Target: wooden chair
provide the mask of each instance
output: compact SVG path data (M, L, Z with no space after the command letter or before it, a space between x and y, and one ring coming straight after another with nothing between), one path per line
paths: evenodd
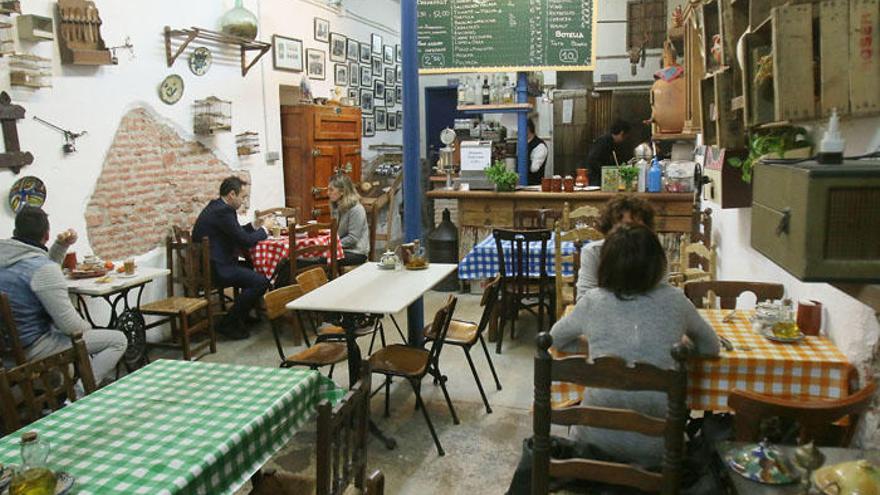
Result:
M325 366L331 366L328 374L331 378L335 364L347 360L346 344L338 342L322 342L311 345L307 336L301 315L297 311L295 321L291 311L287 310L286 304L302 296L304 292L299 285L291 285L268 292L264 296L264 300L273 335L281 361L280 367L285 368L295 366L306 366L313 370ZM294 344L299 345L301 336L305 341L307 348L299 352L289 356L285 354L281 341L281 334L285 325L300 331L294 333Z
M312 258L327 259L328 263L322 267L331 279L337 277L337 252L338 248L337 225L336 219L331 219L330 223L310 223L289 228L289 258L291 273L291 280L295 279L299 274L314 268L315 264L297 266L297 260L305 258ZM306 246L297 249L295 239L296 235L317 235L319 230L330 229L330 243L326 246L322 245Z
M296 218L300 217L299 213L299 208L291 207L275 207L256 211L255 212L255 217L258 218L268 215L273 215L284 218L287 222L287 228L296 225Z
M450 324L457 300L454 296L449 295L445 305L440 308L435 315L431 327L436 330L434 339L430 341L430 351L401 344L390 345L379 350L368 359L373 373L385 375L385 416L389 417L390 389L392 377L401 377L406 379L414 390L417 408L421 409L437 449L440 456L445 455L426 408L422 400L420 391L422 379L427 375L431 375L436 383L440 385L453 418L454 424L460 424L445 385L446 377L439 371L439 356L447 337Z
M5 363L7 360L14 363L16 366L25 364L27 361L25 352L20 340L20 335L17 328L9 302L8 295L4 293L0 292L0 364Z
M680 240L679 251L679 258L676 262L670 263L669 274L669 280L673 285L681 287L686 283L693 281L710 281L715 280L717 269L717 254L714 246L708 247L701 242L688 242L687 236L683 235Z
M567 305L574 304L576 297L576 291L577 279L580 266L580 253L584 243L604 239L603 234L591 226L576 227L563 232L560 223L556 223L554 239L555 309L556 320L561 318ZM575 252L569 255L562 255L562 249L563 242L573 242L575 246ZM563 275L563 263L573 263L573 275Z
M505 323L509 320L511 324L511 338L515 338L515 326L520 309L526 309L537 315L539 331L543 331L544 315L545 308L551 324L555 321L555 292L551 287L547 269L547 244L551 237L551 231L546 229L520 230L494 229L493 234L499 261L499 272L501 276L501 316L497 334L496 353L501 353ZM532 244L539 244L538 276L532 276L529 269L531 264L530 248ZM503 248L506 243L510 248L509 256ZM529 303L525 301L537 298L537 303Z
M374 200L370 202L368 210L370 241L370 251L368 260L377 261L376 245L377 241L384 241L384 245L386 249L394 243L393 233L394 220L399 214L395 198L402 184L403 174L401 173L394 180L386 192ZM380 234L377 230L380 211L387 204L386 221L386 228L385 232Z
M734 412L734 427L737 440L751 442L761 440L763 435L761 428L767 418L782 418L796 421L799 426L799 443L813 441L819 446L849 447L860 417L870 406L876 391L876 383L871 381L859 391L842 399L834 400L827 400L804 398L784 399L750 391L735 389L729 395L728 404Z
M514 211L514 229L550 229L558 221L562 219L562 212L558 210L548 209L523 209Z
M588 205L579 207L572 211L570 209L569 203L565 201L563 209L563 215L561 223L563 230L568 230L574 227L586 226L595 228L601 214L598 208Z
M335 407L325 400L318 405L316 452L317 461L316 476L313 480L298 475L280 474L264 469L257 473L252 479L254 487L250 495L279 495L294 494L339 495L352 492L348 490L352 484L358 493L365 495L382 495L384 491L384 475L377 469L367 478L367 441L370 412L369 404L371 387L369 366L365 361L361 366L361 377Z
M755 294L758 302L769 300L781 299L785 293L783 284L757 282L735 281L715 281L689 282L684 285L684 291L687 298L693 303L696 308L714 308L714 297L720 298L720 309L735 309L738 296L746 292L751 292Z
M684 430L687 413L686 399L687 389L687 362L688 348L678 344L670 351L677 364L674 370L661 369L644 363L630 365L620 358L612 357L595 358L592 363L580 356L553 360L548 351L553 342L549 333L541 333L537 338L538 348L534 362L535 384L532 491L534 495L548 493L550 477L576 478L635 488L643 491L677 495L680 486L684 448ZM584 459L553 460L550 456L550 433L551 423L570 426L581 425L607 429L637 432L645 435L664 438L665 450L661 472L651 472L630 464ZM550 390L552 380L576 383L587 387L631 391L654 391L667 393L667 417L663 419L647 416L634 410L599 407L580 406L551 411Z
M75 386L77 380L81 380L83 390L87 395L97 389L89 357L81 334L77 333L71 337L72 347L52 355L20 364L10 369L0 366L0 411L2 411L5 434L11 433L39 419L46 410L55 411L64 406L64 398L72 402L77 400Z
M384 330L381 315L363 315L359 320L359 326L354 332L355 338L371 336L371 340L368 352L371 355L375 340L375 335L379 335L382 346L386 345ZM303 293L307 293L325 284L329 281L323 269L319 267L314 267L296 276L296 281ZM326 325L319 328L318 324L323 322L323 315L317 315L310 313L306 315L306 319L315 330L316 336L329 335L334 335L340 338L344 337L344 329L338 325Z
M697 205L695 205L692 224L691 242L701 242L709 249L712 245L712 208L707 208L702 211L699 210Z
M496 372L486 344L483 335L491 320L497 316L497 306L500 284L500 276L497 277L485 287L480 303L483 308L483 312L479 324L467 321L453 319L450 324L445 344L457 346L462 348L472 372L487 412L492 413L491 409L478 374L470 354L470 350L478 341L483 349L496 384L497 390L502 390L502 386ZM437 337L432 325L427 325L424 330L425 340L432 340Z
M159 316L160 319L147 325L148 329L166 323L171 325L173 344L155 343L150 346L181 348L185 360L192 360L194 354L198 353L207 347L211 353L216 353L216 337L213 324L213 309L209 300L212 290L209 241L207 237L200 242L176 242L169 237L166 241L166 252L167 268L172 272L167 278L167 298L142 305L140 309L141 314ZM198 334L207 334L207 340L192 347L191 338ZM175 282L182 284L184 296L175 296Z
M211 296L216 296L216 300L212 300L212 304L216 303L217 307L213 317L218 318L227 313L227 304L234 304L235 297L238 295L239 289L235 287L225 287L218 283L212 285L213 292ZM172 235L175 243L187 243L192 242L191 235L191 230L177 225L172 225ZM200 297L204 294L191 294L185 292L183 295L187 297ZM227 294L227 289L231 289L232 294Z

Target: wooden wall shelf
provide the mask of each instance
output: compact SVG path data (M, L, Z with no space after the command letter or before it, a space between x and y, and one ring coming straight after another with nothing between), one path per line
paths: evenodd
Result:
M183 29L173 29L166 25L164 29L167 67L171 67L179 56L183 53L189 44L196 39L217 44L235 46L239 47L242 77L244 77L257 61L271 49L271 44L254 40L250 40L202 28L194 27ZM182 40L175 51L172 47L172 42L174 38ZM247 52L256 52L253 58L248 64L247 59Z
M514 113L531 111L533 107L531 103L514 103L512 104L500 104L478 105L470 105L458 106L456 110L467 113Z
M89 0L59 0L57 5L59 24L59 47L62 63L74 65L113 65L111 53L107 48L101 34L102 19L93 1Z
M0 1L0 14L20 14L21 12L20 2L17 0L12 1Z
M54 40L54 23L53 18L29 14L18 16L17 21L18 34L20 39L34 42Z

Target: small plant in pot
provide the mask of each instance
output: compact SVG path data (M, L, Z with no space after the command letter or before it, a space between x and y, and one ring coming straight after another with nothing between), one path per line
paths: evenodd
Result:
M808 158L812 155L812 143L806 130L802 127L787 126L759 131L752 135L749 142L749 152L745 159L741 159L736 157L728 159L731 166L742 169L742 180L747 183L751 183L753 169L755 164L763 158L785 159Z
M494 163L485 169L487 178L493 182L498 192L513 192L518 181L518 174L512 171L508 170L503 161L497 160Z
M635 192L637 188L637 182L639 174L639 168L635 166L628 166L624 165L622 166L618 166L618 173L622 184L627 192Z

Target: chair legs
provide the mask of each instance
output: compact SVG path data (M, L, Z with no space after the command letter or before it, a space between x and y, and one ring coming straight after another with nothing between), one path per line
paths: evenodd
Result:
M415 393L417 408L421 409L433 439L439 455L444 457L445 453L442 447L431 420L428 412L422 401L421 397L419 383L420 385L420 380L410 379L410 383ZM445 393L445 386L444 391Z
M385 383L385 416L386 418L390 417L390 394L391 376L386 374Z
M471 357L469 351L469 347L463 347L465 355L474 377L480 394L484 403L487 413L491 414L492 410L490 406L482 385L478 374Z
M489 353L487 345L481 334L479 340L483 349L489 365L491 371L496 384L497 390L502 390L502 386L498 377Z
M426 407L421 396L421 387L422 379L418 378L407 378L415 394L415 409L421 409L440 456L446 455L441 445ZM457 426L460 422L445 385L446 378L441 375L434 369L430 374L438 379L440 385L454 422ZM385 392L385 417L390 417L390 387L392 379L390 375L385 375L385 380L384 384Z

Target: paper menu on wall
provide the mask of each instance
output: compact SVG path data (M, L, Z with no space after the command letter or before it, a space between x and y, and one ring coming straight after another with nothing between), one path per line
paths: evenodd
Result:
M570 99L565 99L562 103L562 124L571 124L573 120L573 112L574 100Z

